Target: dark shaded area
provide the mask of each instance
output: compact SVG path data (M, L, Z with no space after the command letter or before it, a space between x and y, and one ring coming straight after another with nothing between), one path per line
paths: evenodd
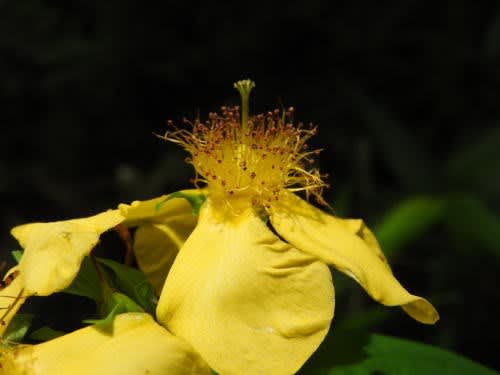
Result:
M341 215L363 217L370 226L379 223L387 211L410 196L442 197L447 203L441 220L390 258L396 275L409 290L432 299L443 317L437 326L424 328L397 311L369 325L373 330L446 347L496 368L500 368L497 352L500 313L497 280L500 251L500 169L498 165L500 158L500 7L496 1L463 1L426 2L412 0L365 2L329 1L247 3L223 2L186 3L166 1L154 7L131 1L0 1L0 101L3 115L0 142L0 195L2 204L0 242L3 260L18 246L7 232L12 226L31 221L47 221L93 214L121 202L152 197L188 186L192 171L183 161L183 151L154 137L153 132L163 133L165 119L177 121L239 102L231 82L248 77L258 82L251 101L254 113L288 104L296 107L298 120L319 124L319 135L311 144L325 149L319 158L322 171L330 174L332 186L326 197ZM337 286L336 321L374 305L354 283L341 279Z

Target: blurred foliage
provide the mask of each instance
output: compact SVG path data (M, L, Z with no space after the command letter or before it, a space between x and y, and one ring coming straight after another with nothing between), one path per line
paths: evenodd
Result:
M447 374L492 375L496 372L479 364L457 355L438 348L392 337L372 334L368 335L368 341L363 349L365 357L361 359L353 357L354 351L338 350L345 354L344 361L348 358L354 360L349 364L342 364L334 362L327 368L317 368L305 373L330 375L343 374L359 375L370 374L416 374ZM344 338L344 342L353 337L352 335Z
M24 314L18 313L9 324L2 338L6 342L4 343L10 344L14 342L18 343L22 342L22 341L26 334L33 318L33 314ZM0 345L4 345L3 341Z
M496 289L500 247L500 126L500 6L494 0L437 2L409 0L375 2L318 0L262 3L200 2L194 3L166 1L152 8L135 1L28 1L0 0L0 99L3 123L0 140L0 193L2 204L0 247L6 254L18 246L8 234L8 229L23 222L52 220L91 214L121 202L152 197L186 187L193 171L184 164L182 151L155 138L152 132L163 133L166 118L180 123L183 116L192 117L238 101L230 83L249 76L257 82L252 108L257 112L284 105L295 105L297 120L317 122L320 132L313 145L324 149L319 161L322 171L330 174L333 187L326 196L339 215L362 217L374 227L399 279L413 292L431 298L443 317L435 327L423 327L392 311L362 324L368 331L408 338L450 349L495 368L500 368L498 356L500 298ZM374 305L354 283L335 273L337 294L334 327L348 317L354 317ZM386 340L386 336L371 336L375 343Z

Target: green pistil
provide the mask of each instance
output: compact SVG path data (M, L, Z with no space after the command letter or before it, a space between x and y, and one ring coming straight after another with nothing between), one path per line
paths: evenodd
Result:
M249 111L249 100L251 91L255 86L255 82L248 79L246 80L241 80L235 83L234 82L234 87L239 91L241 98L242 102L241 111L241 118L242 128L245 129L247 128L248 117Z

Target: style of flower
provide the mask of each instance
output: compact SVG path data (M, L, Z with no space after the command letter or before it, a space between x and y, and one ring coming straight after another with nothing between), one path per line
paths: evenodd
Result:
M395 278L373 234L360 219L343 219L330 215L308 203L307 198L314 198L323 205L322 191L327 186L317 169L311 167L318 152L307 148L307 140L315 134L315 128L292 124L293 108L282 114L278 111L252 117L248 115L249 94L255 83L248 80L234 84L242 96L241 116L239 108L222 108L222 115L211 113L206 124L197 120L186 128L174 127L161 138L181 145L190 155L189 161L196 171L195 188L147 201L137 201L91 218L63 222L30 224L13 229L12 233L24 247L24 255L19 266L19 286L26 295L46 295L66 287L75 276L83 256L89 253L102 232L118 224L135 227L134 251L138 264L160 295L156 313L158 321L177 337L189 343L214 370L221 374L290 374L296 372L318 347L329 330L334 310L334 291L329 265L351 277L360 284L373 299L387 306L398 306L419 322L433 325L438 319L438 313L426 299L408 293ZM193 204L200 206L197 218L192 215ZM295 192L304 192L306 200L296 196Z

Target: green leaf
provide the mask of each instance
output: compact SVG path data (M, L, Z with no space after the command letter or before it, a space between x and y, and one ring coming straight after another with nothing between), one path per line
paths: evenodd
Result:
M100 319L89 319L83 320L84 323L91 324L95 325L107 331L110 331L112 326L112 322L113 322L115 316L121 313L123 313L121 306L116 305L113 308L104 318Z
M144 312L144 310L125 294L117 292L113 292L110 299L106 300L103 306L104 318L100 319L90 319L84 320L84 323L93 324L97 325L98 327L107 331L110 331L112 327L112 323L116 315L129 312Z
M462 250L476 252L481 250L487 252L500 260L500 218L481 200L474 196L461 196L454 197L450 202L447 219L448 226L459 246Z
M25 336L29 328L34 317L34 314L27 314L19 313L14 316L6 330L3 335L2 339L8 342L21 342Z
M89 257L85 257L81 264L80 269L76 277L68 288L64 289L62 292L75 295L86 297L91 299L98 303L102 300L102 288L96 271L93 264Z
M147 280L144 274L140 271L109 259L96 258L97 261L112 270L115 276L115 283L117 288L131 298L143 308L148 313L153 314L156 308L157 300L154 290Z
M372 334L364 347L364 358L352 363L341 364L330 368L322 368L314 373L319 374L331 375L344 374L384 374L388 375L405 374L428 374L453 375L457 374L480 375L492 375L496 372L480 364L452 352L433 346L394 337Z
M374 227L374 231L379 242L386 256L390 259L394 259L401 249L416 239L424 235L429 229L443 218L446 212L446 200L435 197L413 197L400 202L385 214L381 221Z
M29 338L36 341L47 341L65 335L66 333L62 331L54 330L53 328L46 326L44 326L34 331L30 334Z
M11 254L18 264L20 262L23 255L23 251L21 250L15 250L11 252Z
M206 200L207 196L201 193L198 194L194 193L186 193L181 191L177 191L168 195L166 199L161 202L157 204L156 209L158 211L160 210L163 204L169 200L176 198L183 198L187 200L191 204L192 208L192 212L193 216L198 216L201 207Z
M496 127L483 133L478 139L470 141L470 146L460 148L456 154L451 158L447 164L447 174L454 184L461 188L466 188L470 191L480 191L486 194L498 197L498 193L500 190L500 168L498 168L498 160L500 160L500 127Z

